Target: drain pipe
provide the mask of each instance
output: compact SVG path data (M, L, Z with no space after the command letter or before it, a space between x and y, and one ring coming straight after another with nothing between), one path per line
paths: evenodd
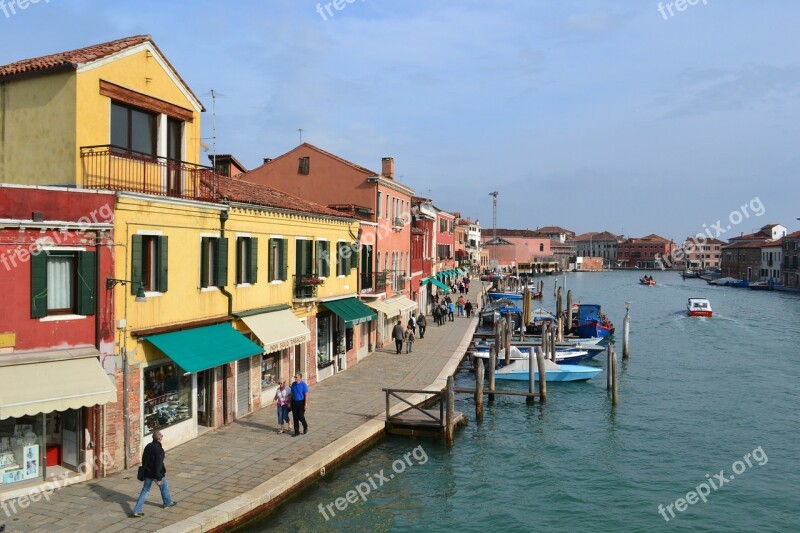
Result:
M231 293L226 290L225 286L217 287L223 295L227 298L228 304L227 314L230 318L232 315L233 301L233 297ZM220 238L223 239L225 238L225 224L229 217L229 214L227 210L220 212Z

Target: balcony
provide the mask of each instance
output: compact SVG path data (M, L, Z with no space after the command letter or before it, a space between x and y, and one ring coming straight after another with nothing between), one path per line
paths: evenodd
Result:
M215 174L211 168L183 161L178 161L128 150L110 145L81 147L82 188L125 191L194 200L213 201L215 197L214 183Z
M392 220L392 228L395 230L402 230L404 226L404 222L402 218L400 217L394 217Z
M362 273L360 275L360 292L369 294L370 293L376 294L386 292L387 282L387 272Z
M296 300L313 299L317 297L317 288L324 283L324 280L315 274L295 274L293 277L293 298Z

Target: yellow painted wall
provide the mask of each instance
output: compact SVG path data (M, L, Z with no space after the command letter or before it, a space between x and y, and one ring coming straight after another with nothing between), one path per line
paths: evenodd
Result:
M110 99L99 92L99 84L101 79L193 111L194 121L185 123L183 160L200 164L200 113L149 49L142 47L125 52L111 60L101 60L77 71L29 77L0 83L0 182L7 183L65 185L80 185L82 173L80 150L82 146L105 145L110 143Z
M19 79L0 83L0 183L75 185L74 167L77 150L75 141L76 123L76 86L74 73L61 73L43 76Z

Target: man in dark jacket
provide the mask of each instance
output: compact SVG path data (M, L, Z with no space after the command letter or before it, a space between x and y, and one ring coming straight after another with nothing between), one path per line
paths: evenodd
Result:
M141 467L143 468L144 484L141 492L133 512L130 516L136 518L144 516L142 510L153 482L159 486L163 502L163 508L166 509L176 505L172 499L169 490L166 477L166 469L164 465L165 453L161 443L163 436L160 431L153 432L153 441L146 446L143 453Z
M401 323L401 319L398 319L396 324L393 329L392 333L392 337L395 341L396 345L396 353L399 354L402 352L403 343L404 339L404 330Z

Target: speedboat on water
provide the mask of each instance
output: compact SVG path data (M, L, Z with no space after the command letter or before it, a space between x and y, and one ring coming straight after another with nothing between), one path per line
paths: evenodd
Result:
M690 317L713 317L713 312L709 300L705 298L689 298L687 304L687 312Z
M547 382L584 381L592 378L602 372L602 368L591 367L579 365L559 364L545 359L545 377ZM514 360L508 365L495 371L495 378L499 379L529 381L529 363L528 359ZM537 366L534 370L534 378L537 382L540 378Z
M591 358L595 356L597 352L592 352L576 348L572 348L564 347L562 348L556 347L556 362L569 364L578 362L582 360ZM511 345L509 361L529 358L528 350L530 346L519 347L515 345ZM472 352L475 358L489 360L490 356L488 343L483 343L475 346L475 348ZM502 364L505 360L505 348L500 348L497 358L498 364Z

